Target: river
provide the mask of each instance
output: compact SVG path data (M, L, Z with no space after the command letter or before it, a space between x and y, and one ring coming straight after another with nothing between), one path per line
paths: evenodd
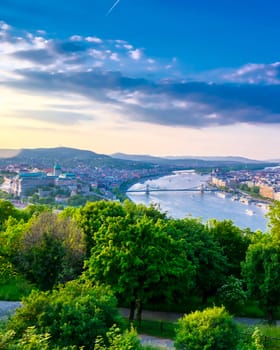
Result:
M192 217L199 218L204 222L212 218L220 220L229 219L233 221L235 225L241 228L249 228L254 231L259 229L263 232L267 230L267 220L265 217L266 210L253 204L244 204L237 200L232 200L232 196L219 192L151 192L147 195L145 192L139 193L127 193L127 195L134 203L142 203L147 205L154 204L159 204L161 210L165 212L170 216L176 218ZM141 183L134 184L129 190L145 190L147 184L152 189L168 189L191 188L196 187L202 184L206 184L209 179L210 175L200 175L192 171L180 171L160 178L147 180Z

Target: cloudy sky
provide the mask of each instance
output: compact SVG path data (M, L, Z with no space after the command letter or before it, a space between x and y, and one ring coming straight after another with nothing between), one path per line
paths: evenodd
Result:
M280 26L279 19L280 3L276 0L99 0L1 0L0 9L0 148L22 148L68 146L108 154L116 152L161 155L239 155L257 159L267 159L280 158Z

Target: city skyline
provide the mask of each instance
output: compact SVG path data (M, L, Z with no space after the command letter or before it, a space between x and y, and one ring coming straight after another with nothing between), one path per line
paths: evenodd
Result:
M162 156L242 156L260 160L280 158L280 60L276 47L280 32L278 17L280 4L272 0L234 1L226 0L174 2L156 0L150 1L107 0L95 1L53 0L40 4L33 0L3 0L1 4L0 27L0 148L72 147L107 154L119 152L130 154L148 154Z

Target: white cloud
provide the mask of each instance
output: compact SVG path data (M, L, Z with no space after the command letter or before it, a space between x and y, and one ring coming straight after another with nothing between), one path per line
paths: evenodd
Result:
M0 30L7 31L11 29L11 26L6 23L7 22L1 21L0 22Z
M89 36L85 38L85 41L94 43L98 43L99 44L103 42L100 38L96 37Z
M110 55L110 59L114 61L118 61L116 62L120 61L120 59L117 53L113 53Z
M90 56L91 56L97 59L101 60L105 60L107 56L105 51L94 49L90 49L88 52Z
M262 64L250 63L243 66L237 69L233 69L227 72L223 76L224 80L236 83L262 84L276 85L280 84L280 62L276 62L269 64Z
M141 56L142 58L142 51L140 49L137 49L129 51L130 57L134 60L138 60L136 61L140 60Z
M133 46L129 44L124 44L123 47L128 50L132 50L133 48Z
M82 41L83 39L83 37L79 35L74 35L70 37L70 40L73 41Z

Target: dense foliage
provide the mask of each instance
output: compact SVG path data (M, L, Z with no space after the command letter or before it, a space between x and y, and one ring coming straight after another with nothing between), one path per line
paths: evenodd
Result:
M16 221L10 217L6 224L6 231L1 235L0 239L5 243L2 248L2 253L13 265L16 271L20 272L31 282L43 290L47 290L51 288L58 282L65 282L78 276L82 270L85 250L82 231L78 227L75 221L69 217L63 217L49 211L44 211L37 215L33 215L30 220L26 223L22 221Z
M81 328L90 325L94 328L93 338L97 340L99 348L106 346L117 347L105 334L115 334L114 338L123 339L123 333L112 328L116 304L130 306L130 318L134 319L135 309L140 320L142 308L148 305L163 305L170 308L176 306L178 311L189 312L211 305L224 305L229 312L240 313L248 300L256 305L273 321L276 309L280 304L279 292L280 286L280 234L280 205L277 201L269 210L270 228L268 233L256 232L238 228L230 221L211 220L205 224L195 218L171 219L154 206L137 205L127 201L123 203L102 201L88 203L82 208L67 208L58 214L43 206L33 206L21 211L5 200L0 200L0 291L10 284L17 286L18 281L27 287L18 292L22 295L29 293L31 287L48 293L34 292L26 300L26 305L9 324L10 331L6 333L8 342L40 342L49 346L58 345L62 348L69 345L58 337L61 333L65 342L70 332L67 325L73 324L79 332L75 336L75 346L81 343ZM102 322L89 312L96 307L86 298L98 299L102 294L110 296L102 310ZM112 316L107 325L104 318L107 305ZM132 331L126 334L127 343L135 341ZM106 286L99 289L98 285L107 285L117 299L113 298ZM84 314L83 320L78 319L76 313ZM75 281L81 276L85 283ZM103 326L104 321L106 325L104 332L100 333ZM96 320L94 325L89 322ZM5 295L19 295L11 293Z
M107 338L106 334L113 325L123 328L122 319L116 308L117 301L112 294L107 288L94 286L88 282L78 281L70 281L65 286L61 286L51 292L39 292L33 291L27 298L23 300L23 306L17 310L15 315L11 318L8 324L8 330L15 332L16 339L22 339L26 333L30 328L35 327L37 334L49 334L49 342L54 346L65 347L73 345L79 347L84 346L84 349L94 349L94 344L97 337L102 337L106 344Z
M239 332L236 323L224 308L215 307L206 309L203 311L198 311L184 316L178 323L178 328L176 336L175 348L179 350L189 349L194 350L232 350L237 349L237 346L239 338Z

